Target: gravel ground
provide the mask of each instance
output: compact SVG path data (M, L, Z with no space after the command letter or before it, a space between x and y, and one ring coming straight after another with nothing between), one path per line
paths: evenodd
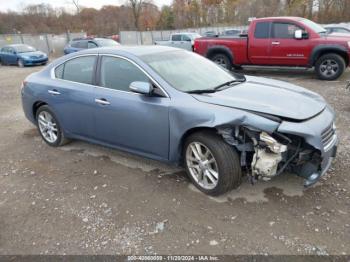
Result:
M0 70L0 217L0 254L220 254L350 254L350 160L350 91L345 89L346 80L350 78L350 70L338 81L330 82L316 80L312 72L300 70L290 71L247 71L247 73L280 79L304 86L323 95L336 110L338 131L341 141L337 157L331 170L317 185L306 190L302 188L302 179L290 174L285 174L269 182L260 182L252 187L246 180L239 189L218 198L209 197L195 190L181 169L84 142L75 141L61 148L51 148L42 141L35 127L23 117L20 100L20 83L27 75L40 69L41 67L22 68L2 66Z

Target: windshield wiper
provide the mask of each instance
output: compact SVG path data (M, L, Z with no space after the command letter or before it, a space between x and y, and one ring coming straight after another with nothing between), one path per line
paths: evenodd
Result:
M195 94L210 93L214 93L217 91L213 89L198 89L196 90L192 90L185 92L191 94Z
M245 81L245 79L235 79L237 80L232 80L219 85L213 88L212 90L216 91L221 89L222 88L227 86L228 87L233 86L231 85L241 83Z
M245 81L245 78L241 78L243 79L237 79L226 82L215 87L211 89L200 89L187 91L187 93L194 94L210 93L214 93L226 86L229 87L235 84L241 83Z

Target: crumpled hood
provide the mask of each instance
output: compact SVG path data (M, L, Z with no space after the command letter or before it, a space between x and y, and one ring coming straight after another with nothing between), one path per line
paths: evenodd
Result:
M33 57L31 56L39 57L43 55L44 56L45 56L47 55L43 52L39 51L36 51L32 52L28 52L20 53L17 55L24 57Z
M202 102L223 106L259 112L296 120L298 121L310 118L322 111L327 105L324 99L319 95L315 93L296 85L281 81L258 77L246 76L246 82L236 85L232 87L215 93L193 94L194 98Z

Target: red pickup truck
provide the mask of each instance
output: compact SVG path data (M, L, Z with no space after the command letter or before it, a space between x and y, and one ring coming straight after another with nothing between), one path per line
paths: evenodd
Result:
M229 69L235 68L238 69L245 65L268 66L286 66L314 68L318 77L324 80L334 80L341 76L344 71L349 64L350 52L350 37L339 37L327 35L326 30L319 25L305 18L293 17L273 17L269 18L254 19L251 23L247 34L241 34L238 38L216 37L209 38L205 37L196 39L194 43L194 51Z

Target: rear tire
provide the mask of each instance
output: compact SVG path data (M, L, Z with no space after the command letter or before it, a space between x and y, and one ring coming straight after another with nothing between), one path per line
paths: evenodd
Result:
M220 66L228 70L231 70L232 68L232 64L230 59L227 55L222 53L217 53L219 54L214 54L211 58L211 60Z
M323 55L316 61L315 67L315 70L317 75L319 79L323 80L327 80L330 81L335 80L340 77L343 73L345 69L345 62L343 58L337 54L331 53Z
M241 183L242 173L238 153L231 146L224 142L221 137L213 132L204 131L191 134L186 140L184 147L183 153L186 171L193 184L201 191L209 195L215 196L223 194L234 188L237 188ZM199 159L192 149L199 149L195 152L199 152Z
M43 139L47 144L51 146L56 147L62 146L71 141L65 137L57 118L54 113L49 106L45 105L43 105L37 110L36 115L37 127L40 134Z

